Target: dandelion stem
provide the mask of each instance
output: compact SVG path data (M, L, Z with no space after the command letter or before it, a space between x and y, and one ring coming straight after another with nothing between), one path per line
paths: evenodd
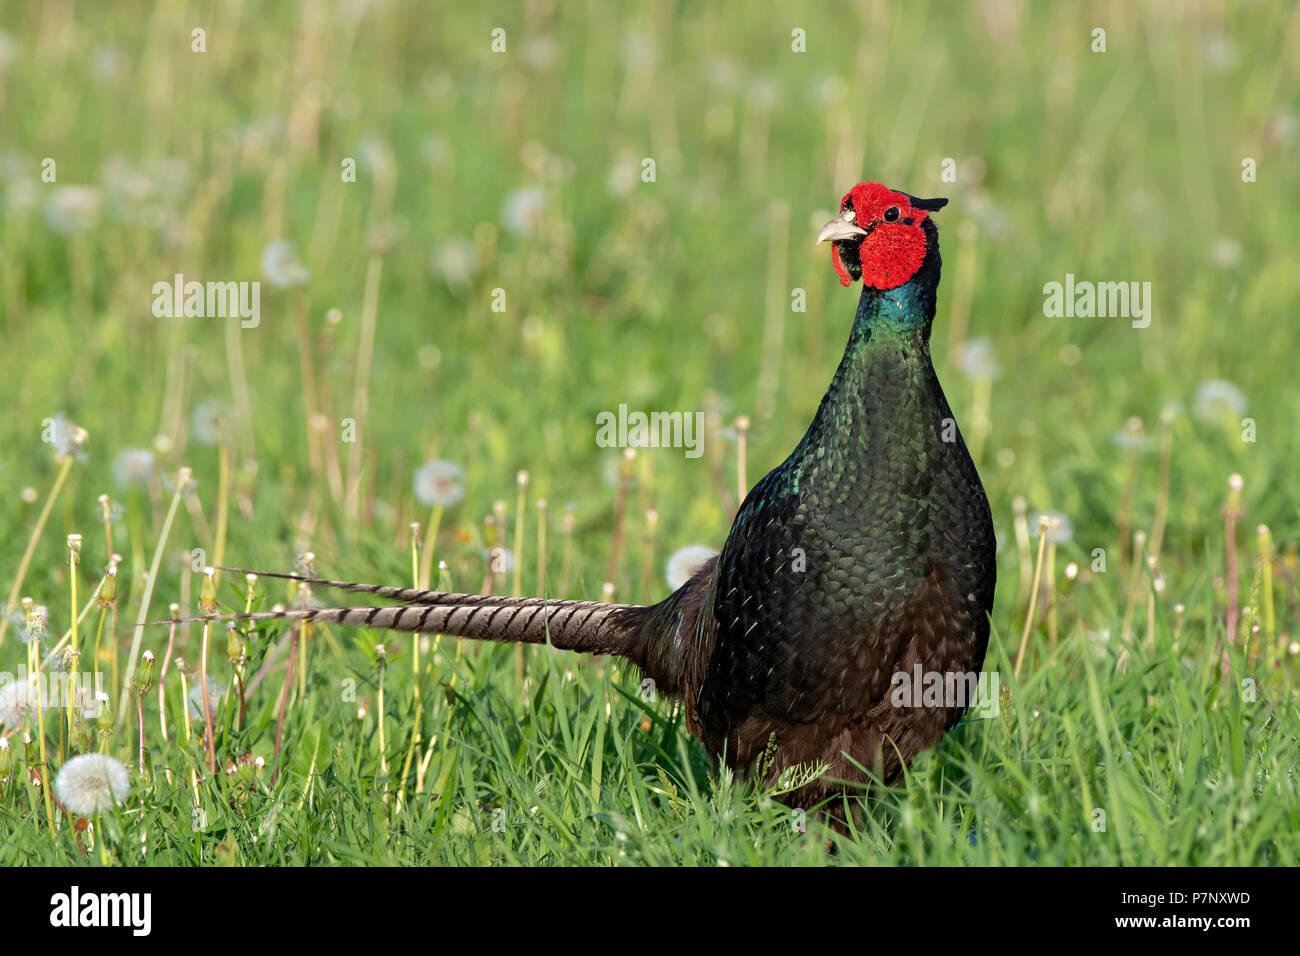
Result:
M205 621L202 634L200 664L200 680L199 684L202 703L205 726L206 745L208 753L208 761L211 772L216 773L215 744L213 726L211 715L207 665L208 657L210 622Z
M616 589L616 584L628 497L634 471L635 451L630 448L625 451L619 473L620 481L615 506L615 519L613 537L605 579L606 587Z
M188 699L187 678L178 658L177 664L178 674L181 685L181 698L182 704L181 708L183 735L183 742L188 744L192 736L192 731L187 703Z
M512 584L512 595L519 596L522 592L522 574L525 520L525 498L530 476L527 471L518 471L517 476L517 494L515 514L514 543L514 560Z
M385 652L381 651L379 662L379 677L377 714L378 722L378 742L380 754L380 768L384 778L384 791L383 800L387 804L389 787L388 774L388 768L386 756L385 719L385 679L386 665Z
M224 565L224 555L227 533L229 506L230 476L230 451L228 441L222 440L219 449L219 475L217 509L217 521L214 548L215 559L212 563L216 570L214 574L214 584L219 582L220 573L219 569Z
M420 527L419 522L410 522L411 533L410 546L412 573L412 587L418 590L420 579L419 575L420 565Z
M537 560L538 564L537 581L537 596L546 597L547 543L547 520L548 516L546 499L542 498L537 500L538 519L537 540Z
M173 649L177 625L173 622L169 627L169 636L166 650L161 663L158 682L159 714L160 728L164 743L168 743L168 734L166 716L165 683ZM172 605L173 613L173 618L178 617L179 605ZM166 773L170 781L170 769Z
M1050 519L1045 515L1039 517L1039 544L1037 557L1029 599L1029 604L1021 640L1013 669L1013 676L1018 677L1026 651L1029 636L1034 620L1038 594L1044 563Z
M170 531L181 500L192 479L190 468L181 468L178 473L177 487L163 525L146 583L128 657L127 669L122 686L122 695L117 718L119 724L124 719L127 697L134 674L145 625L147 621L152 593L161 565Z
M145 742L143 708L143 693L136 694L137 706L138 730L138 768L140 773L144 773L145 767L144 755L145 749Z
M645 602L650 602L653 573L653 566L658 537L658 522L659 518L657 510L650 507L645 513L645 529L643 543L642 568L640 588L640 601Z
M1157 499L1148 552L1151 557L1159 558L1165 532L1169 505L1169 496L1173 443L1173 412L1166 411L1161 420L1161 442Z
M46 701L42 696L42 686L40 653L36 650L36 641L29 646L33 649L31 670L35 678L36 708L37 712L39 749L41 765L41 787L51 836L55 834L55 827L50 792L52 783L46 752L46 737L44 715Z
M420 564L421 570L418 581L415 586L419 589L428 589L431 576L437 536L442 518L444 506L441 502L432 506Z
M1138 594L1141 583L1141 574L1143 553L1146 543L1146 533L1140 529L1133 533L1132 558L1128 588L1127 601L1121 631L1123 639L1126 643L1131 640L1133 633L1133 622Z
M72 656L72 665L68 681L67 702L65 717L67 738L70 740L73 734L75 713L74 704L77 698L77 688L79 669L79 649L77 589L77 583L81 535L68 535L69 564L70 606L71 623L69 631ZM62 757L67 758L66 745Z
M1058 634L1058 620L1055 570L1056 564L1056 533L1059 527L1059 519L1053 518L1047 546L1046 571L1047 595L1048 629L1050 646L1054 648L1057 642Z
M92 662L93 669L97 672L99 664L101 641L107 611L107 607L101 607L95 635L94 650L94 656Z
M368 262L364 291L361 321L361 337L358 351L357 372L353 408L358 430L358 441L351 443L349 448L347 509L349 517L355 521L359 513L359 508L363 442L359 437L364 435L368 411L368 391L375 337L379 292L383 258L379 253L372 253Z
M572 552L572 541L575 518L572 506L566 508L562 519L561 530L563 539L561 573L560 585L556 597L565 598L569 592Z
M291 647L288 657L277 722L275 744L273 755L273 760L277 763L272 775L271 785L275 785L280 769L278 758L281 751L284 723L297 655L297 644L299 637L299 624L295 624L292 629Z
M1257 527L1257 544L1259 553L1263 623L1263 638L1265 645L1265 674L1271 677L1276 666L1277 639L1275 625L1273 574L1273 544L1270 531L1267 525L1262 524Z
M1240 475L1234 474L1229 477L1229 494L1223 510L1225 522L1225 568L1227 592L1226 640L1221 663L1221 671L1226 674L1230 665L1228 649L1235 645L1239 611L1239 588L1236 547L1236 522L1241 513L1241 498L1244 485Z
M414 632L412 636L412 661L413 695L415 702L415 709L409 746L400 777L398 800L399 808L404 804L407 778L421 737L421 726L423 703L420 669L420 633ZM412 537L413 587L418 588L418 576L419 564L417 556L418 523L412 523Z
M4 609L4 614L0 616L0 645L2 645L9 623L8 613L16 606L23 583L37 544L54 505L65 483L75 459L73 455L67 455L64 460L55 481L33 528L22 557Z

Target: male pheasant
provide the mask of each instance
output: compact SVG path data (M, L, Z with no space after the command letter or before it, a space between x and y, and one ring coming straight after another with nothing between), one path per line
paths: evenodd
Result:
M771 782L789 768L825 764L826 772L783 798L793 806L811 808L838 794L863 788L870 772L887 784L896 781L913 757L939 740L961 717L968 699L918 706L891 693L896 675L937 674L941 679L978 673L985 657L995 580L995 543L988 500L932 365L929 343L940 271L937 229L930 217L947 199L922 200L876 183L860 183L842 198L839 216L824 227L817 242L831 241L833 264L845 287L860 279L863 287L845 352L807 432L789 457L760 481L743 501L721 553L674 593L652 606L447 593L329 581L316 581L405 603L400 606L333 608L258 614L487 640L529 643L629 659L662 691L683 700L687 724L715 760L743 772L760 763Z

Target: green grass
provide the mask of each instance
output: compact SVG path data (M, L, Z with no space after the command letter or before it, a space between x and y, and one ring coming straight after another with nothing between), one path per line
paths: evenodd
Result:
M478 590L492 545L516 546L516 471L528 470L521 590L538 587L536 498L548 499L546 590L559 591L571 508L569 597L600 598L615 534L618 452L595 446L595 414L618 408L710 411L704 458L651 450L636 457L614 580L616 600L655 600L667 593L663 563L680 546L722 543L736 502L736 416L749 415L748 482L780 462L804 430L839 357L855 303L811 238L852 182L870 178L952 203L936 215L946 264L932 346L940 377L981 468L1002 544L989 661L1007 691L998 718L968 720L865 811L858 833L828 858L815 820L800 834L789 810L749 782L719 778L669 700L644 701L628 669L530 648L520 685L514 649L445 641L423 653L422 789L404 767L416 715L409 637L340 630L315 632L287 684L288 629L271 626L249 634L251 689L243 727L218 710L220 760L261 757L268 766L209 776L198 737L183 745L177 667L165 679L170 744L161 739L156 688L144 706L150 764L92 849L55 806L53 835L19 727L6 726L12 769L0 792L0 863L307 864L1280 864L1300 863L1296 638L1300 528L1293 468L1300 455L1291 328L1300 299L1296 12L1284 4L1185 10L1029 5L651 5L453 5L431 13L397 4L331 4L328 18L291 4L1 4L0 13L0 316L11 384L0 410L0 601L7 595L62 464L41 431L60 412L89 432L38 538L20 590L50 610L46 654L70 624L66 534L84 535L76 602L89 599L109 559L98 496L111 494L121 582L97 667L89 667L98 608L80 626L81 670L103 670L113 707L180 466L198 481L162 544L148 621L178 601L195 613L201 582L193 561L287 571L306 549L326 576L402 584L412 579L408 523L430 517L412 493L414 469L437 457L465 468L465 497L443 515L436 550L450 587ZM298 290L262 289L260 325L151 316L153 282L260 280L263 248L288 238L312 275ZM1043 284L1077 279L1152 282L1154 320L1044 318ZM1017 542L1016 499L1067 516L1073 529L1048 567L1019 677L1013 675L1037 543ZM96 186L100 209L84 229L59 230L46 213L74 185ZM115 484L111 464L122 449L153 447L158 469L139 489ZM1219 378L1242 390L1247 410L1222 416L1197 406L1198 387ZM324 438L314 467L299 341L308 342ZM1157 567L1130 573L1133 530L1149 536L1167 514ZM530 229L508 229L502 205L521 188L544 198ZM1231 551L1236 559L1240 636L1221 674ZM229 408L225 438L206 444L191 417L211 400ZM135 767L134 699L104 747ZM979 381L960 357L972 339L986 339L1001 373ZM1222 512L1233 472L1245 482L1232 550ZM0 646L0 668L16 675L26 660L13 623ZM466 276L431 267L436 249L472 249ZM65 762L58 709L45 716L50 770ZM209 673L228 683L225 634L213 634ZM178 632L175 653L197 667L201 631ZM281 583L260 580L258 607L296 600ZM381 764L377 641L387 646ZM1132 416L1144 423L1139 451L1113 440ZM367 276L375 281L373 354L366 364ZM224 576L221 603L243 609L242 580ZM140 645L163 658L169 629L152 626ZM1263 523L1276 544L1262 560L1254 529ZM207 53L190 52L193 28L206 28ZM1106 53L1090 52L1093 28L1107 29ZM507 52L490 51L492 28L507 30ZM1241 181L1242 158L1257 160L1258 182ZM340 181L346 157L358 160L357 183ZM807 312L789 311L794 288L806 290ZM806 30L807 53L791 51L792 29ZM57 183L40 181L43 159L56 161ZM121 169L142 174L136 199Z

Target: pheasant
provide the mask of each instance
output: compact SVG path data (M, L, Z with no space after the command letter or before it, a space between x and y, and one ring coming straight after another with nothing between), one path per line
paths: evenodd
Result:
M831 243L833 265L845 287L860 279L863 286L845 352L808 430L792 453L748 492L721 552L671 595L651 606L451 593L312 579L313 583L369 594L402 604L253 614L534 645L627 658L662 692L681 698L689 730L702 741L712 759L739 771L758 770L772 784L788 771L818 767L782 798L789 806L813 809L877 780L894 784L915 755L934 744L958 721L970 701L950 699L920 707L891 693L899 674L970 678L981 670L988 641L995 580L995 541L987 498L932 365L929 343L941 266L936 227L929 214L946 206L947 199L923 200L876 183L858 183L842 198L839 215L823 228L816 241Z

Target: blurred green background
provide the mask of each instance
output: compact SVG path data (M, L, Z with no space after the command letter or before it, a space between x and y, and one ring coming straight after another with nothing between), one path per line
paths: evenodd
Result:
M221 441L231 450L227 562L283 570L306 548L328 575L397 583L410 578L408 522L429 518L412 485L417 466L441 458L464 467L465 497L444 515L437 550L458 589L478 589L491 543L513 545L517 471L530 472L522 590L535 589L536 497L549 501L549 591L563 562L565 506L574 514L568 596L600 597L626 485L615 599L652 601L667 593L663 562L686 544L721 545L734 510L743 415L748 483L779 463L803 432L839 359L859 293L841 288L815 233L853 183L865 179L952 202L936 216L945 264L932 345L937 370L986 482L1002 547L994 626L1014 646L1024 619L1025 546L1016 542L1013 501L1062 517L1058 561L1081 565L1062 631L1118 634L1127 596L1117 578L1131 533L1167 521L1158 569L1163 594L1208 628L1225 600L1222 506L1231 472L1244 476L1243 547L1266 522L1279 551L1279 646L1295 628L1292 548L1300 533L1293 473L1300 449L1293 335L1300 293L1299 8L1290 3L646 3L1 3L0 7L0 324L9 360L0 419L0 576L6 593L57 468L41 424L61 414L89 431L22 588L62 610L66 532L83 531L92 585L106 560L97 496L107 492L120 507L127 601L152 549L178 465L193 467L199 490L173 530L154 606L177 600L193 548L214 549ZM596 447L595 415L626 402L632 409L706 411L705 456L651 449L621 478L618 451ZM152 285L177 273L202 281L262 281L260 326L213 318L154 318ZM1148 329L1119 318L1045 318L1043 285L1076 280L1151 282L1154 312ZM268 246L286 240L310 277L277 289L262 262ZM127 448L154 452L137 485L113 461ZM1092 575L1093 548L1111 553L1110 576ZM807 312L790 310L794 289L806 291Z
M354 409L366 273L375 232L385 232L367 418L360 425L367 521L401 538L413 513L410 472L430 456L461 462L469 475L461 520L475 524L497 498L513 498L515 470L529 469L535 495L576 504L583 551L605 549L612 520L611 453L595 447L595 413L607 409L718 410L724 428L738 413L751 415L750 478L777 464L801 434L837 361L858 294L840 289L814 231L851 184L863 178L953 200L937 217L945 259L933 353L966 432L976 384L961 372L962 343L982 338L997 368L979 461L1002 529L1014 495L1070 516L1079 539L1110 543L1126 457L1110 436L1136 415L1151 434L1166 404L1192 411L1199 383L1225 378L1243 392L1260 439L1253 446L1194 417L1179 426L1170 539L1193 550L1214 523L1227 473L1244 473L1253 513L1293 537L1297 518L1288 480L1297 453L1290 328L1297 301L1297 10L1288 4L1111 5L970 4L642 5L356 4L6 4L3 19L3 325L14 387L0 414L4 524L24 526L18 487L47 480L39 423L61 411L92 435L67 497L92 517L116 451L168 441L161 468L190 464L211 495L215 453L189 440L192 410L211 399L237 410L227 321L153 319L151 285L178 272L200 280L263 280L259 257L272 241L289 239L312 276L301 291L318 374L329 383L330 435ZM293 295L264 284L261 327L238 332L252 420L237 424L238 458L256 460L256 520L232 524L239 556L264 560L296 534L310 473ZM722 540L731 518L700 461L660 450L644 505L658 505L664 546ZM1071 272L1079 279L1152 282L1155 318L1146 330L1117 319L1044 319L1042 286ZM339 566L338 523L326 515L302 542ZM1136 509L1150 513L1155 481L1141 481ZM794 287L808 291L807 313L789 312ZM1258 161L1258 182L1241 182L1242 157ZM40 182L43 158L57 161L57 184ZM206 29L206 54L191 51L193 28ZM357 160L357 183L342 182L343 159ZM506 312L492 312L491 289L505 289ZM1091 52L1095 27L1106 29L1106 53ZM493 53L491 30L505 29L506 53ZM655 182L642 182L642 159L655 160ZM944 159L955 160L956 182L941 181ZM587 594L602 582L584 562Z

